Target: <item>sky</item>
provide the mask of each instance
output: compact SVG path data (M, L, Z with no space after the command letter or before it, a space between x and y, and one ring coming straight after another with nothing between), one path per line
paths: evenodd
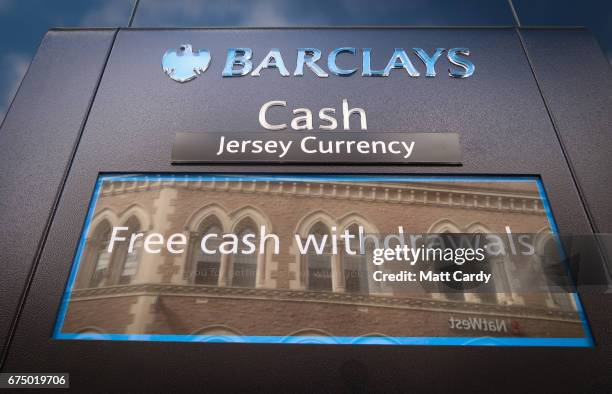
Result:
M585 26L593 33L612 65L612 0L378 0L207 0L0 0L0 70L0 119L2 119L46 31L55 27L172 27L251 26L288 27L297 26L363 26L382 25L405 26L550 26ZM516 18L512 11L510 2L514 7Z

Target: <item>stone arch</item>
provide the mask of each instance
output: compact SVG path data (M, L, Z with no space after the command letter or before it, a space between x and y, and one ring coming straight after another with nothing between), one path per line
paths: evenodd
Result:
M294 240L296 263L300 286L305 289L317 291L344 291L340 282L340 277L341 273L339 265L339 256L336 254L331 254L329 249L329 237L332 232L332 227L338 228L338 223L331 215L322 210L317 210L306 215L299 220L295 232L303 240L313 236L322 242L323 237L327 236L326 248L322 254L317 253L311 246L306 254L302 254L297 251L296 240ZM318 232L321 238L316 237Z
M365 238L363 241L364 250L361 250L361 242L358 236L358 227L362 225L364 233L375 237L380 240L378 228L363 216L355 212L351 212L343 216L339 221L338 233L342 234L347 230L351 230L349 233L356 236L348 241L351 250L356 251L361 251L364 253L350 254L345 252L345 246L339 247L340 257L338 261L340 270L339 285L345 292L359 293L363 294L378 293L383 292L383 287L381 283L373 280L371 276L376 267L372 264L371 265L373 250L378 247L380 242L376 240ZM346 245L347 241L344 241L344 245Z
M239 225L246 219L251 219L255 223L258 228L255 230L259 230L259 227L263 225L266 227L266 232L269 233L273 232L272 228L272 224L268 217L259 209L251 205L247 205L234 211L229 215L231 222L231 231L235 233Z
M427 231L427 234L438 235L442 236L446 234L460 234L464 232L461 226L449 219L440 219L432 224ZM432 294L433 298L457 301L464 301L466 298L466 293L462 292L433 292ZM442 283L438 284L439 288L443 288L446 286ZM435 265L437 269L444 270L440 265Z
M239 236L244 231L249 228L256 234L258 234L259 228L258 224L253 218L249 216L244 216L238 222L233 223L232 234Z
M119 223L119 218L117 214L108 208L104 208L104 209L97 213L93 218L89 226L92 231L90 235L91 236L100 223L106 220L108 224L109 224L111 228Z
M80 266L77 281L79 288L96 287L106 281L112 258L112 254L106 251L113 225L116 225L117 218L111 210L105 209L96 216L89 228L89 232L86 241L87 245L79 263Z
M338 231L343 233L345 229L355 224L363 226L365 233L372 234L379 234L378 228L370 221L361 215L355 212L351 212L343 216L342 216L338 222Z
M493 256L486 254L487 258L484 266L480 268L487 273L492 274L492 282L489 283L483 292L477 295L481 302L496 303L506 303L514 298L511 286L511 273L509 265L511 261L505 256ZM492 241L486 235L494 233L488 226L480 222L476 221L467 225L464 232L467 234L477 234L478 241L482 240L485 242L473 245L486 248Z
M492 232L489 227L480 222L472 222L465 227L465 233L471 233L469 234L476 233L487 234L491 234Z
M460 226L451 220L447 219L440 219L432 224L428 229L427 233L431 234L454 233L462 233L462 230Z
M225 208L219 204L213 203L201 208L192 214L188 219L185 225L185 230L195 232L199 231L203 222L210 217L214 217L218 219L222 231L227 232L232 226L232 222Z
M188 233L188 243L187 252L184 256L184 260L182 264L183 270L183 280L189 283L203 284L216 286L225 280L224 271L226 267L227 256L218 254L214 255L206 255L201 252L200 243L204 232L214 227L219 227L217 237L210 241L216 245L220 244L222 235L228 231L231 227L231 220L225 208L221 204L213 203L204 206L192 213L185 223L185 229Z
M101 218L96 224L91 226L92 231L90 235L90 239L96 239L100 240L100 236L105 235L106 232L110 233L112 229L113 225L111 221L107 218Z
M268 268L268 263L271 258L268 250L269 241L263 247L263 254L257 249L254 254L249 255L245 254L235 254L227 257L227 282L233 286L246 287L264 287ZM268 234L273 233L272 228L272 223L265 213L258 208L252 205L246 205L231 212L229 216L231 223L230 232L239 237L249 226L255 235L254 243L259 246L261 227L265 227L265 230L261 232Z
M253 253L243 253L239 247L238 252L227 256L227 282L229 286L236 287L253 288L262 283L263 272L265 268L265 258L263 254L265 251L265 246L263 253L259 253L258 247L260 238L259 237L260 225L247 213L233 223L232 233L238 238L240 243L243 237L249 236L251 242L255 245L256 249Z
M113 255L110 276L110 283L124 285L132 283L140 269L141 261L143 257L143 239L141 238L134 243L134 247L130 252L128 243L122 243L116 246ZM120 218L120 226L127 227L127 231L132 234L150 230L151 228L149 217L142 208L137 205L134 205L124 211Z
M152 229L153 224L149 213L138 204L133 204L122 212L119 218L119 222L121 226L125 226L130 219L134 217L139 221L139 230L143 231L147 231Z
M306 215L299 220L296 228L295 233L300 235L301 237L305 237L313 226L318 223L321 223L325 225L331 230L332 226L338 228L338 223L330 214L323 210L317 210Z

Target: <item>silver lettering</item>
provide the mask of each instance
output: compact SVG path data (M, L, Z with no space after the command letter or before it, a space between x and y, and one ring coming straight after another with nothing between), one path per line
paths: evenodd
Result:
M287 105L286 101L269 101L262 106L259 112L259 121L260 125L266 129L271 130L282 130L287 127L287 123L277 124L272 124L267 121L266 115L269 108L275 106L279 106L286 107Z
M426 77L435 77L436 75L435 68L435 64L444 51L444 48L437 48L434 54L430 58L428 55L422 48L412 48L417 55L423 62L426 66Z
M262 69L273 68L277 68L281 76L285 77L290 75L284 64L281 54L279 49L273 47L269 52L264 59L250 75L259 77Z
M304 76L304 66L309 68L319 77L328 77L329 75L316 63L321 57L321 50L314 48L299 48L298 52L296 68L293 75L296 76Z
M252 64L251 60L252 56L252 50L249 48L229 48L227 54L225 66L222 75L224 77L231 77L242 76L246 75L250 72L252 68ZM234 69L235 66L242 66L238 69Z
M449 76L453 78L465 78L469 77L474 74L475 68L474 64L470 61L458 55L469 56L470 52L468 48L453 48L448 51L447 56L449 62L456 66L460 67L464 71L449 69Z
M336 62L338 54L345 53L349 53L353 55L356 53L356 48L350 47L341 47L343 48L338 48L332 51L328 56L328 68L332 74L339 76L349 76L355 73L357 70L356 68L350 69L342 69L338 67Z

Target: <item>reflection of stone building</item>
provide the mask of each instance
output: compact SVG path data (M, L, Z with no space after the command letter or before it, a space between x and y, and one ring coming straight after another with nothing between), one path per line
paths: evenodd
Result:
M583 331L571 296L556 293L526 294L516 292L516 265L511 256L490 265L496 281L492 293L400 292L399 288L372 281L370 255L324 254L299 256L293 234L328 234L334 229L342 233L347 227L353 234L359 224L372 234L395 233L399 224L409 233L503 233L508 225L516 233L541 233L537 247L540 251L555 246L549 234L549 225L534 182L509 183L374 183L315 181L227 181L220 178L216 181L163 181L105 182L98 200L62 332L170 334L240 335L447 336L506 335L540 337L583 337ZM280 254L224 255L201 253L199 243L203 234L257 234L261 225L280 237ZM132 231L188 234L189 244L186 252L178 255L144 253L139 243L131 254L124 243L110 254L106 250L112 226L126 226ZM483 317L508 321L508 332L490 333L455 331L449 326L450 316ZM535 276L543 269L535 257L532 269ZM212 239L209 246L220 243L221 239Z

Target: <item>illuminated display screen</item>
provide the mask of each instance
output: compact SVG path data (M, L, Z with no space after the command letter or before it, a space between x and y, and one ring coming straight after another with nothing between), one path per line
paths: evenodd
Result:
M141 174L99 176L55 326L54 339L321 344L563 346L592 346L592 340L578 296L571 284L557 230L541 181L536 177L298 175Z

